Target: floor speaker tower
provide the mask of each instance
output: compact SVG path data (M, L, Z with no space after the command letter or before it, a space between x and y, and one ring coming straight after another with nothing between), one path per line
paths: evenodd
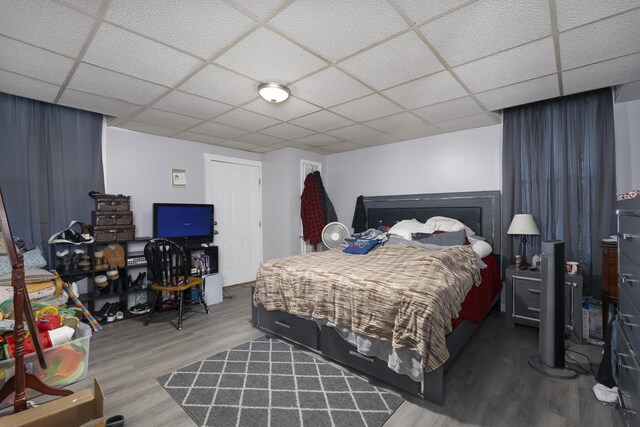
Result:
M563 241L542 241L541 288L541 304L539 338L539 354L529 358L529 363L532 367L545 375L558 378L569 379L577 377L577 373L566 368L565 362L564 339L564 250L565 246Z

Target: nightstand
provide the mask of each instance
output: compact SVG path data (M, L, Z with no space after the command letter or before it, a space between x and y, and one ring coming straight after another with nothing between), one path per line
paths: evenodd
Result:
M534 327L539 327L541 306L541 274L540 270L518 269L510 265L506 270L506 324L507 328L513 328L516 323ZM571 331L572 341L578 343L582 342L582 294L583 280L582 275L579 273L575 275L565 275L564 281L565 289L565 318L566 332Z

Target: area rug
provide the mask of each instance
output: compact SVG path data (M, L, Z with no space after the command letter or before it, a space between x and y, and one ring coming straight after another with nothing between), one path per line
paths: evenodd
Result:
M404 400L355 376L327 364L279 340L263 337L218 354L157 378L162 386L199 426L336 426L381 426Z

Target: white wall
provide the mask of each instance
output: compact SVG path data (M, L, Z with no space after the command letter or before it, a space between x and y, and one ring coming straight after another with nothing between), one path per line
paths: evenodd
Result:
M325 156L292 148L287 148L262 154L263 168L263 252L264 260L292 255L300 253L300 159L324 163Z
M350 227L352 222L356 199L360 195L370 196L400 194L434 193L468 191L501 190L502 124L484 127L347 152L327 156L323 175L326 189L336 209L339 221Z
M130 195L137 236L152 236L152 203L160 202L206 203L205 188L204 154L209 153L233 157L261 161L261 154L253 153L195 142L148 134L116 128L107 127L105 149L106 193ZM171 169L186 169L187 188L173 188L171 182Z
M640 149L640 100L614 104L615 131L616 143L616 161L617 165L616 169L617 191L619 193L628 191L640 188Z

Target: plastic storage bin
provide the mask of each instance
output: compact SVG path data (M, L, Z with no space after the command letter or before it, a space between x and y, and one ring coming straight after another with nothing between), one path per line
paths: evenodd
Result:
M35 375L50 386L61 388L86 378L88 373L91 330L90 326L79 322L76 332L76 338L66 344L45 349L44 354L48 369L42 370L35 353L25 354L25 364L27 371ZM0 386L13 376L15 371L14 359L0 361ZM0 407L5 407L13 404L11 396L4 401L0 403ZM39 394L27 388L27 397L31 398Z

